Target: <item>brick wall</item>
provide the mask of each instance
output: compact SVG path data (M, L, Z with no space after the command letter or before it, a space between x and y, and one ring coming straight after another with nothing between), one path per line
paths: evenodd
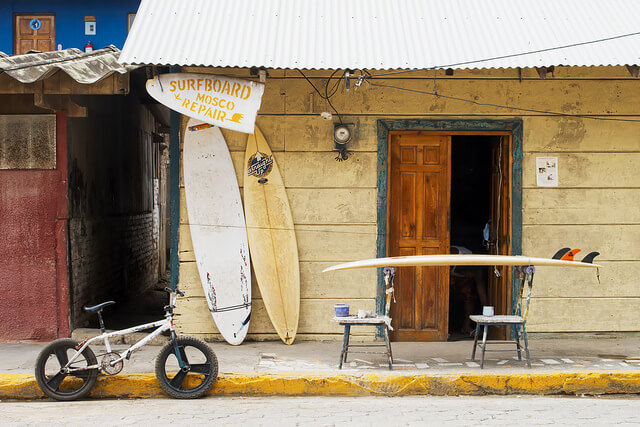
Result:
M93 305L111 299L121 302L154 286L158 280L158 252L157 248L158 236L154 230L152 212L129 216L86 218L73 218L69 224L71 240L75 243L71 246L70 258L73 288L72 293L72 317L74 321L74 327L84 326L94 315L87 315L81 307L85 305Z

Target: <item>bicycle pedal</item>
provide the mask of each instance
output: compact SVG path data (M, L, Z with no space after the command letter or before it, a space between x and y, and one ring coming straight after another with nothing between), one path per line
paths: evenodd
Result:
M129 360L131 356L132 352L127 352L126 356L125 357L126 360Z

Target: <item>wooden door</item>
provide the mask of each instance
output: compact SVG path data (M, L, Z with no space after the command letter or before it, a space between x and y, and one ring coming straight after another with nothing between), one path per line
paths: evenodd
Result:
M489 229L489 253L493 255L511 255L510 234L510 200L510 190L511 186L510 177L510 136L501 136L492 146L491 198ZM510 314L511 306L510 302L511 268L506 266L489 267L488 290L489 304L494 306L496 314ZM506 339L506 327L491 328L491 339Z
M35 50L43 52L55 51L55 16L52 14L41 14L37 15L27 14L16 14L14 17L14 55L24 54L31 50Z
M449 252L450 163L450 137L420 132L400 132L390 134L389 208L388 213L388 255L393 256L445 254ZM396 277L396 301L392 306L391 314L393 321L392 339L402 341L445 341L448 336L448 314L449 280L448 267L399 267Z

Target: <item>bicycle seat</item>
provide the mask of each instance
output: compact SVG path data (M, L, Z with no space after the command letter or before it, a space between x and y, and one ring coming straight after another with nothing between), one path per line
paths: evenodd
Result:
M97 305L88 307L87 306L83 307L85 311L92 313L100 311L106 307L110 306L115 304L115 301L108 301Z

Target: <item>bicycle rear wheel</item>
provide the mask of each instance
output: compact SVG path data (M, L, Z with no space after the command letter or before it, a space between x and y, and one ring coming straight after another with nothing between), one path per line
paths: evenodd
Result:
M77 341L67 338L62 338L54 341L47 345L40 353L36 361L35 376L38 386L45 395L56 400L67 401L78 399L87 395L95 383L97 378L98 372L97 368L72 372L66 372L62 369L76 352ZM97 360L92 350L88 346L72 364L70 368L83 368L97 364Z
M218 375L218 364L216 355L206 342L194 337L182 336L176 338L180 356L185 366L181 368L175 352L173 341L163 347L156 360L156 376L162 389L171 397L185 399L201 397L211 389Z

